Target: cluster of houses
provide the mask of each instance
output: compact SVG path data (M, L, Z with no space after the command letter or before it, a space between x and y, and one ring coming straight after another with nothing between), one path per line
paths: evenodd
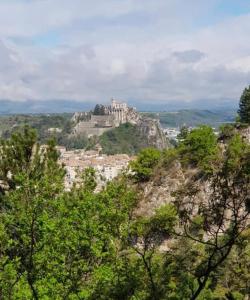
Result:
M134 159L125 154L121 154L111 155L100 154L99 151L91 150L92 151L78 150L67 151L65 147L57 147L60 154L60 158L59 160L65 167L66 172L65 181L65 186L66 190L70 190L74 184L80 182L81 178L81 174L88 168L92 168L95 170L97 185L97 190L99 190L109 181L110 181L119 175L122 171L127 169L129 162Z

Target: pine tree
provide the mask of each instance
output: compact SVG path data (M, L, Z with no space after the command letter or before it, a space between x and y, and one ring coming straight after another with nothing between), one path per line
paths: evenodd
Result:
M239 112L240 122L250 124L250 85L247 89L246 87L242 94L240 100L238 114Z

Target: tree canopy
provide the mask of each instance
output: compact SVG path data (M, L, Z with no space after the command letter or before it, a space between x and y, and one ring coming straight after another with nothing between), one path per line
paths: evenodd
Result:
M245 88L241 96L239 104L239 108L238 113L240 118L240 122L248 124L250 124L250 86L246 88Z
M132 172L122 175L109 183L100 191L96 192L95 171L89 167L82 175L82 183L73 187L71 191L64 191L64 168L58 162L58 153L52 140L43 148L38 143L35 131L26 127L6 140L1 141L0 158L0 299L37 299L136 300L170 300L197 299L201 300L232 299L246 299L250 293L250 235L249 220L250 206L249 199L250 177L250 147L238 133L228 138L219 156L216 139L208 127L202 127L188 134L178 148L162 152L151 148L143 150L131 165ZM142 215L137 207L144 201L144 190L156 183L150 180L163 169L168 170L175 160L180 161L185 157L195 169L204 167L204 156L206 163L213 161L215 154L217 166L198 182L206 180L209 187L206 200L193 201L200 190L196 178L184 180L172 196L174 200L163 203L155 210ZM186 165L182 163L183 173Z

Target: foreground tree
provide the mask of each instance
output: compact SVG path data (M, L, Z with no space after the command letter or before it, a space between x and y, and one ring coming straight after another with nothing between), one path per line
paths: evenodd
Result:
M130 300L233 299L241 299L250 293L249 261L249 228L250 148L239 135L229 136L223 152L214 161L214 149L218 150L211 131L205 128L186 137L188 143L179 145L181 149L171 149L162 153L154 149L145 149L132 164L134 174L128 176L124 175L111 182L100 192L96 193L95 171L87 168L82 176L82 184L76 184L70 192L64 192L64 170L57 162L58 154L53 143L49 143L46 147L39 147L33 130L26 128L8 140L3 141L0 150L0 174L2 190L0 200L0 299L43 299ZM184 155L193 162L188 161L194 168L193 177L183 181L183 185L175 194L175 202L162 205L159 209L142 214L138 209L138 201L143 195L141 189L136 189L141 183L144 188L161 167L170 172L177 166L181 169L181 164L176 162L179 158L183 159ZM210 163L216 162L208 175L199 170L205 153ZM208 188L206 197L195 198L204 182ZM207 142L202 135L202 132L209 133ZM184 145L192 152L184 151Z
M1 177L4 187L1 199L0 213L2 234L2 239L0 261L1 268L0 285L0 289L3 299L16 299L19 297L26 299L28 298L39 299L39 289L37 285L37 280L41 277L45 266L41 264L46 255L46 249L48 245L48 229L51 223L50 219L53 215L55 211L54 203L57 196L63 189L64 170L57 164L58 154L53 143L49 143L46 148L41 148L36 142L36 136L34 131L26 127L21 132L15 133L8 141L2 141L0 166L1 164Z
M230 140L225 153L221 161L217 160L217 170L209 177L210 191L207 195L206 199L195 202L195 197L200 191L199 184L192 182L177 192L176 197L176 202L184 231L178 235L184 239L188 239L201 246L197 255L198 259L187 271L195 281L190 294L190 299L197 299L208 285L214 275L224 264L241 239L242 235L248 229L250 218L250 214L249 205L250 201L249 197L250 181L250 146L245 143L240 135L236 135Z
M240 100L238 113L240 118L240 122L248 124L250 124L250 85L247 89L246 87L242 94Z

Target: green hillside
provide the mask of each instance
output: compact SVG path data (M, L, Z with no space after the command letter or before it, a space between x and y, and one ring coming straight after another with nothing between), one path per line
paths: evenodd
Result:
M43 141L47 140L50 136L48 129L51 128L57 128L61 130L63 135L71 131L71 121L72 114L65 113L63 114L40 114L34 115L30 114L24 115L23 114L17 115L10 115L0 116L0 136L9 137L12 132L19 127L24 125L28 125L37 130L38 134L40 140Z
M139 131L137 126L127 123L118 127L106 132L98 138L90 140L89 148L94 147L95 144L98 143L100 144L102 148L104 153L109 154L125 153L128 154L133 155L137 153L142 149L150 146L145 138Z
M199 110L181 110L176 112L160 112L158 113L154 112L144 113L144 114L153 118L158 118L160 121L163 127L178 127L183 125L192 126L196 126L202 124L207 124L214 127L218 127L224 123L233 122L237 113L233 110L221 111Z

